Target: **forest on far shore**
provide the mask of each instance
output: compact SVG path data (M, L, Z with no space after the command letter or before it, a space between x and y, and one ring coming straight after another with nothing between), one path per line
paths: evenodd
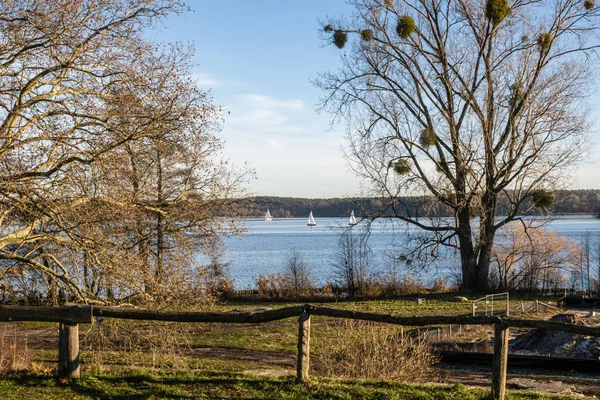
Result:
M311 210L316 217L346 217L352 209L357 215L381 215L381 210L385 210L387 204L384 199L372 198L333 198L319 199L266 196L257 196L239 205L239 214L251 217L262 217L268 208L274 218L307 217ZM555 198L548 211L553 214L600 214L600 189L583 189L579 190L563 190L555 192ZM428 204L424 206L428 201L421 197L408 197L401 200L403 204L402 209L415 215L426 215L449 216L453 214L442 204ZM502 214L506 198L502 197L499 202L498 213Z

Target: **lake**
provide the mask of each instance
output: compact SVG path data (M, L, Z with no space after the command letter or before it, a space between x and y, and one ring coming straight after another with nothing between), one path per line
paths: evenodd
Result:
M267 221L261 218L250 218L245 220L248 230L242 238L232 237L224 237L225 251L220 261L229 263L228 273L234 280L234 289L251 289L255 287L254 280L262 273L281 272L292 254L296 251L310 268L315 282L319 287L334 280L333 263L336 258L340 231L348 228L347 219L335 218L321 218L315 216L318 226L308 227L306 218L286 218ZM389 268L391 254L398 254L398 245L406 235L406 228L385 221L376 221L372 226L372 230L367 242L372 252L372 272L384 275ZM545 220L546 229L553 230L574 240L579 240L588 232L594 235L600 235L600 220L589 215L558 216L551 220ZM424 282L440 277L450 281L460 272L460 261L451 254L445 254L437 259L434 267L416 276ZM352 230L360 231L359 225ZM200 262L207 262L201 258Z

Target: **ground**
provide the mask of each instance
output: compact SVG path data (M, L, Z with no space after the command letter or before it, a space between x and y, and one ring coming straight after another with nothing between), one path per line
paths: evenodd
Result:
M96 392L98 398L152 398L136 394L136 374L144 375L142 387L151 385L168 386L173 368L181 370L186 377L173 388L161 388L167 399L173 391L198 393L201 382L209 382L206 393L223 391L223 398L230 396L235 387L249 385L247 398L261 398L256 386L282 391L289 390L289 398L301 398L299 387L294 384L297 323L292 319L267 324L149 324L131 321L103 321L102 325L81 325L80 330L84 379L76 385L61 386L47 376L55 366L58 331L56 324L29 323L3 324L0 333L4 350L2 358L12 349L16 363L26 367L33 361L37 375L27 377L32 382L37 382L51 398L74 393L88 396ZM510 369L506 388L512 393L540 393L578 398L591 398L600 392L600 380L587 377L536 371L514 371ZM395 397L400 398L475 398L490 389L490 368L473 367L469 368L439 364L428 381L435 385L445 384L446 394L431 397L426 388L423 397ZM389 301L348 302L330 306L405 315L436 315L465 314L470 305L450 299L431 299L421 306L413 299ZM312 369L313 386L308 392L316 396L319 390L330 390L324 398L353 398L340 395L351 393L358 398L375 398L381 389L382 398L391 398L383 387L394 384L380 382L362 392L358 389L363 381L348 380L330 381ZM322 354L332 336L349 327L340 321L313 317L311 329L311 350L316 357ZM18 396L24 378L22 374L0 380L0 398L7 398L6 393L13 393L16 398L22 399L28 396ZM480 346L490 339L491 329L484 328L466 332L452 339ZM255 304L230 304L217 307L218 311L257 309ZM465 397L449 385L457 384L476 389L472 397ZM116 397L110 394L110 382L125 394ZM290 304L260 304L260 308L282 307ZM125 377L122 385L116 383L115 374ZM15 350L27 353L20 361ZM195 398L186 393L179 398ZM150 368L150 373L139 372ZM224 385L220 389L211 385ZM212 382L211 377L220 377ZM95 388L96 383L103 388Z

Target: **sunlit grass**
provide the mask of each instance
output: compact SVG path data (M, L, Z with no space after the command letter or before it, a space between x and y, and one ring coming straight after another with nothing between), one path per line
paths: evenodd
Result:
M489 398L489 390L469 389L462 385L444 386L411 385L393 382L354 380L313 379L309 384L296 383L293 378L279 378L263 377L227 372L180 372L176 371L162 372L150 370L130 370L117 369L85 375L80 381L62 382L46 375L20 374L0 377L0 398L5 399L120 399L210 399L219 398L252 399L410 399L481 400ZM509 394L506 399L516 399L556 400L573 398L561 396L547 396L535 394Z

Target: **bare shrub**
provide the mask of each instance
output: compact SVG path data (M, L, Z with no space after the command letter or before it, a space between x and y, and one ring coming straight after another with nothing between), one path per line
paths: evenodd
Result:
M423 340L410 340L402 336L400 327L361 321L345 321L336 326L329 325L324 329L328 329L327 339L316 348L320 352L314 356L314 369L317 374L333 377L368 379L389 379L418 382L428 381L433 373L432 365L437 360L429 343Z
M311 269L298 252L294 251L289 258L285 266L284 274L292 296L297 299L311 294L311 291L314 286L312 279Z
M447 284L447 283L443 278L439 277L434 280L433 284L432 289L435 293L439 293L452 291L457 288L454 288Z
M258 290L259 297L264 298L281 299L287 297L287 289L290 285L288 278L285 274L269 272L268 276L262 272L255 280L255 284Z
M28 369L31 367L32 357L31 351L28 349L27 340L27 336L17 331L16 327L12 327L4 326L0 335L0 373L5 373L11 371L15 371Z
M107 319L105 320L97 320L81 342L81 349L84 353L84 361L93 366L100 367L108 365L123 365L135 367L170 368L189 368L185 354L190 348L184 324L153 321L142 321Z
M368 287L371 283L370 275L372 252L368 245L366 234L361 234L350 231L344 231L339 235L338 246L335 250L334 257L331 262L334 278L336 282L347 294L350 298L367 296Z

